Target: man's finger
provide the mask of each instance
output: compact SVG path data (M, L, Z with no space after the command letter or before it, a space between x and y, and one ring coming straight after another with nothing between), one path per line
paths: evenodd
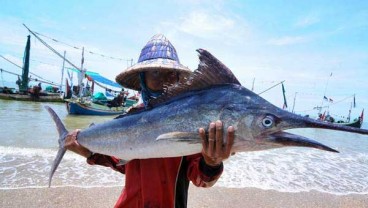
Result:
M216 120L216 142L215 146L216 150L216 156L220 156L222 153L223 136L222 122L218 120L217 122Z
M80 131L80 129L76 129L71 132L67 134L69 135L66 136L71 136L71 137L76 139L78 134Z
M214 153L213 155L215 144L215 125L216 127L215 123L211 122L209 128L208 145L208 155L211 157L213 157Z
M228 134L227 135L226 150L226 156L228 157L230 156L232 147L234 143L234 136L235 138L234 133L235 131L233 126L229 126L227 130Z
M200 128L199 130L200 138L201 136L202 148L205 150L207 150L208 146L208 143L206 138L205 131L203 128Z

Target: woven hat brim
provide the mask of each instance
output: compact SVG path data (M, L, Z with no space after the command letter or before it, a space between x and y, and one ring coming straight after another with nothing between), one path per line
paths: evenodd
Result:
M190 69L175 61L168 59L151 59L153 60L149 60L138 63L128 68L124 71L118 75L116 77L116 82L123 86L123 87L139 91L140 90L141 90L139 79L139 73L142 72L153 69L163 71L171 71L175 70L180 73L179 74L179 78L182 79L190 75L191 71Z

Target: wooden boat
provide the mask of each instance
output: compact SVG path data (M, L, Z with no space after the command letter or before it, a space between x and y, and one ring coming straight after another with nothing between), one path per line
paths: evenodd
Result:
M58 93L59 89L55 87L55 91L53 87L49 86L51 91L43 91L41 87L41 82L49 84L54 84L43 81L43 78L39 79L36 79L29 77L29 65L31 44L30 40L30 36L28 34L27 41L23 61L23 67L16 65L22 69L22 74L20 75L0 68L1 73L5 72L19 77L16 83L19 87L19 91L14 88L6 87L7 86L0 87L0 99L7 100L24 101L47 102L64 102L63 100L62 93ZM30 89L29 84L30 81L35 81L39 82L39 84ZM1 57L10 63L15 64L4 57Z
M322 114L323 113L318 113L318 117L314 119L318 120L331 123L348 126L357 128L361 128L362 124L363 124L364 114L364 109L362 110L361 115L357 118L355 118L351 123L350 118L353 105L355 108L355 94L353 95L354 99L353 102L354 104L351 104L349 111L349 113L346 119L347 120L337 120L329 114L329 111L327 111L327 115L326 116L326 111ZM284 101L283 109L287 108L287 104L286 99L284 86L282 83L282 90ZM317 110L321 111L323 107L322 106L318 106L313 108L313 110ZM294 103L292 109L292 113L294 113L295 102L296 96L296 92L294 98ZM325 95L322 99L331 102L332 100L333 99L328 99ZM310 117L309 115L305 115L306 117ZM329 106L326 107L329 108ZM344 100L347 98L343 99Z
M59 93L41 92L36 95L28 92L25 94L21 94L17 92L16 92L14 88L9 88L3 89L5 88L0 87L0 99L7 100L25 101L44 102L64 102L62 95Z
M342 125L349 126L357 128L361 128L363 121L362 119L354 119L354 121L349 123L345 122L336 122L336 124L340 124Z
M7 100L25 101L44 102L64 102L63 98L61 97L59 93L55 93L44 95L40 95L37 97L27 94L26 95L18 94L12 94L0 93L0 99Z
M351 123L348 119L347 121L339 120L336 121L333 117L329 115L325 116L324 114L319 117L318 120L322 120L328 122L337 124L342 125L349 126L357 128L361 128L362 124L363 124L364 116L364 109L363 109L360 116L357 118L355 118Z
M363 124L364 116L364 109L363 109L360 116L357 118L352 121L354 122L348 122L338 121L335 123L339 124L353 127L360 128L361 128L362 124Z
M65 100L68 113L70 114L77 115L100 115L98 116L107 115L117 115L125 113L127 109L133 105L138 101L134 100L127 99L123 106L115 107L109 107L106 105L102 105L94 103L90 101L84 101L80 99L67 99L69 100Z
M79 87L74 85L73 90L66 80L66 94L69 99L65 99L68 113L75 115L116 115L125 113L127 109L137 103L139 101L136 99L130 99L126 97L129 93L123 89L122 91L114 91L105 87L108 86L116 88L122 88L119 84L103 76L98 73L90 71L84 71L84 77L88 78L85 86L83 83L84 88L82 86L82 93L79 92ZM102 88L104 88L106 92L110 91L115 93L112 93L113 99L107 99L104 93L99 92L94 94L95 95L91 97L94 91L94 86L95 84ZM73 71L77 73L82 73L78 70L74 69ZM91 81L91 85L87 84ZM98 98L100 94L102 98Z

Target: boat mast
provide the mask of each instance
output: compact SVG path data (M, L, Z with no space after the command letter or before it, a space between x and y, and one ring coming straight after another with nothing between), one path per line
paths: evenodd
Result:
M327 87L330 79L332 75L332 71L330 74L330 75L327 80L325 87L324 94L322 100L321 107L319 109L319 114L321 114L321 111L323 107L324 100L326 96Z
M28 88L28 84L29 80L28 76L29 72L29 68L30 52L30 35L28 35L27 38L27 42L24 54L23 67L22 74L22 78L19 91L22 93L23 93L27 92Z
M283 107L283 109L285 109L289 106L287 106L287 102L285 92L286 92L284 86L282 82L282 90L284 102ZM295 101L294 99L294 103L295 105Z
M83 93L82 85L83 79L85 76L86 71L85 71L83 67L84 63L84 46L82 49L82 54L81 65L80 72L78 78L79 95L79 97L82 97L82 91Z
M298 92L295 92L294 101L293 102L292 113L294 113L295 104L296 98L296 96Z
M350 121L351 113L352 107L352 103L351 103L348 115L347 119L347 123L351 122Z
M127 61L127 68L133 65L133 59L129 59L125 61Z
M64 74L65 61L66 51L64 51L63 62L61 74L60 90L61 93L62 90L62 86Z

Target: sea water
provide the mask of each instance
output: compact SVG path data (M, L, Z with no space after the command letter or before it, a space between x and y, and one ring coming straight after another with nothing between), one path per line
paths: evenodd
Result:
M314 129L297 129L289 132L302 135L318 141L340 151L340 153L333 153L309 148L291 147L256 152L238 153L223 163L226 169L215 186L237 188L250 187L287 192L297 192L314 190L336 194L346 194L353 193L368 194L368 136L337 131ZM57 140L58 136L54 123L43 106L48 105L54 109L69 130L88 127L92 123L99 123L113 119L113 116L74 116L68 115L64 104L6 101L0 100L0 189L40 188L47 187L50 168L58 148ZM71 152L67 152L52 180L52 186L56 187L65 186L91 187L124 186L124 175L105 167L88 165L84 158ZM363 124L363 128L368 128L367 124Z

